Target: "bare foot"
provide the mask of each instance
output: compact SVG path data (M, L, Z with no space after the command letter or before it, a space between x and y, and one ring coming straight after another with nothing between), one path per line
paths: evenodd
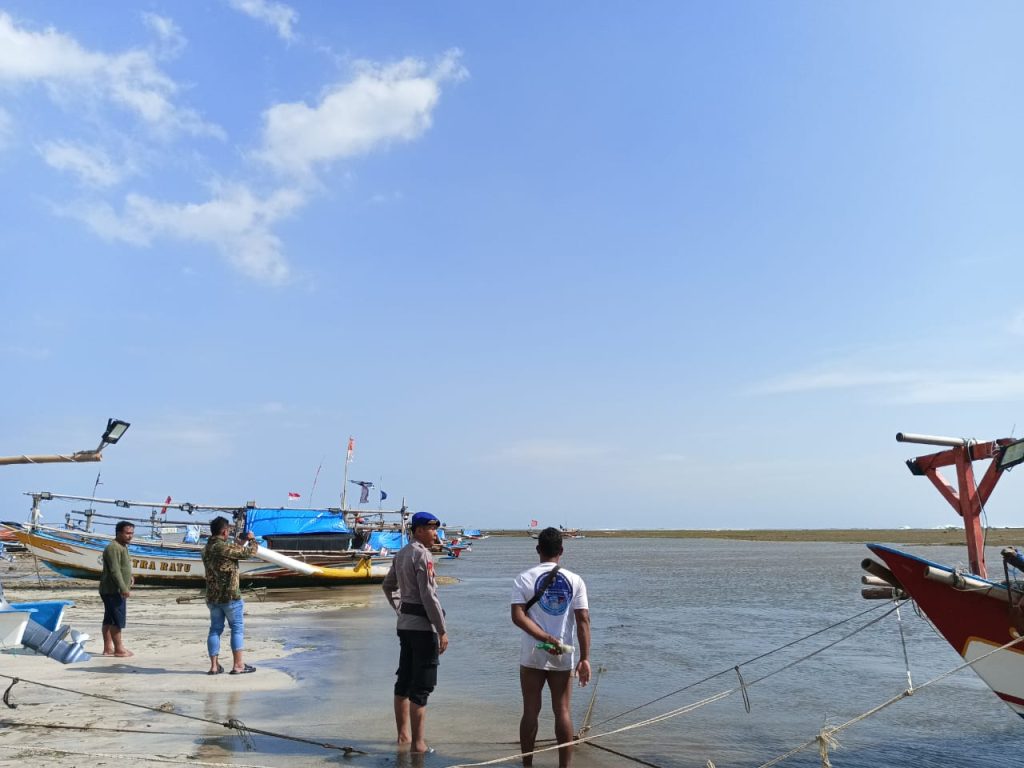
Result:
M121 650L112 654L116 657L130 657L134 656L133 652L126 649Z

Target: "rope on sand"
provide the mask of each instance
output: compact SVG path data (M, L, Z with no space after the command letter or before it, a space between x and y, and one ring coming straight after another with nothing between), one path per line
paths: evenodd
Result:
M39 747L23 745L0 745L0 749L18 752L30 752L38 754L49 754L59 756L70 756L100 758L119 760L130 760L136 763L154 762L158 763L201 766L212 768L258 768L278 768L280 767L234 762L229 764L187 759L179 759L149 755L142 755L135 753L97 753L48 747Z
M965 662L914 688L907 688L891 698L855 717L837 726L823 728L816 736L791 750L757 767L760 768L769 768L814 745L818 745L822 768L831 768L829 750L839 749L839 743L835 738L835 734L860 722L903 699L911 696L915 693L954 674L974 665L995 653L1007 649L1024 641L1024 635L990 651L973 660Z
M235 718L222 722L175 711L163 705L156 707L120 699L112 696L85 692L41 682L0 674L0 678L13 680L3 697L4 704L13 709L17 706L9 701L11 690L17 682L23 682L54 690L103 700L162 714L170 715L209 724L218 725L236 732L248 748L252 743L251 734L257 734L312 745L325 749L341 751L347 756L368 754L351 746L342 746L327 742L251 727Z

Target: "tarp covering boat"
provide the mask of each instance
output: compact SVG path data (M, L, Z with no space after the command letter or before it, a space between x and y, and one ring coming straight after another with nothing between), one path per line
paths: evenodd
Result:
M383 549L391 551L395 551L399 550L408 543L408 538L399 531L374 531L370 535L367 545L368 549L374 551L379 551Z
M321 534L330 533L352 533L340 511L320 509L268 508L254 508L247 510L246 527L258 537L264 538L268 536Z

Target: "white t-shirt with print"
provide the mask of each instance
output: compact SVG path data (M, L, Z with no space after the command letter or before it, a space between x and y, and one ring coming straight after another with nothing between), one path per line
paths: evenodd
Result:
M536 649L538 641L524 631L523 636L520 661L522 666L539 669L554 670L574 670L579 653L576 644L576 629L575 610L589 608L585 582L576 574L562 567L541 597L530 607L528 614L544 631L561 640L563 644L573 646L573 652L555 656L542 649ZM546 576L556 565L551 562L544 562L520 574L515 578L511 599L511 605L525 605L533 596Z

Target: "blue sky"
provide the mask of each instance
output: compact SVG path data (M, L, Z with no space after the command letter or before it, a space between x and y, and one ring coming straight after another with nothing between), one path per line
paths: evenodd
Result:
M192 2L0 3L0 289L1 455L92 449L109 415L133 422L125 441L106 451L101 496L275 505L295 490L306 500L322 461L313 504L338 503L347 438L357 438L350 478L368 480L451 523L518 528L532 519L581 527L928 527L957 521L928 482L910 476L902 461L918 452L894 443L897 430L989 439L1023 432L1016 409L1024 394L1021 101L1021 8L1015 4L761 3L287 3L253 0ZM6 468L0 476L3 515L23 519L27 490L90 493L98 465ZM1006 477L987 511L993 525L1024 525L1023 492Z

